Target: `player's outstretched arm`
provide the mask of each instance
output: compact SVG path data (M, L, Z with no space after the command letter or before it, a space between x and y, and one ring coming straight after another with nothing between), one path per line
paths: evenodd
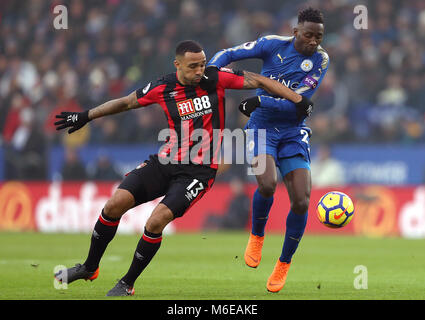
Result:
M82 112L63 112L55 117L62 120L55 122L56 130L61 130L67 128L71 128L67 131L70 134L80 129L84 126L90 121L94 119L109 115L120 113L128 110L136 108L140 106L137 100L136 90L127 96L117 99L111 100L107 102L92 109Z
M111 100L90 110L89 111L89 116L90 120L91 120L105 116L119 113L140 107L139 103L138 103L137 99L136 90L127 96L117 99Z
M294 103L298 103L302 101L302 96L287 87L279 82L268 78L256 73L246 71L242 71L244 72L244 84L243 89L255 89L260 88L265 90L271 94L275 96L279 96L286 99L291 101Z

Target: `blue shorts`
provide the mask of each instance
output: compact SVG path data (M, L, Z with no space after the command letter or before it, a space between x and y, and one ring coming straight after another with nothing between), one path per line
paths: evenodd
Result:
M291 127L282 129L272 128L261 129L253 121L249 121L245 129L247 138L246 142L247 151L246 151L248 163L252 163L252 159L260 154L268 154L273 156L283 178L288 173L299 168L305 168L310 170L310 153L309 138L311 134L311 129L307 127Z

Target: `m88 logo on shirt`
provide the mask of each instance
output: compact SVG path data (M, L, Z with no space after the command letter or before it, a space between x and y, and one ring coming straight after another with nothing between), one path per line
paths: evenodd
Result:
M207 114L212 112L211 107L211 103L209 99L209 96L205 95L206 96L199 97L192 99L184 100L186 101L177 102L177 106L179 113L183 120L185 120L193 118Z

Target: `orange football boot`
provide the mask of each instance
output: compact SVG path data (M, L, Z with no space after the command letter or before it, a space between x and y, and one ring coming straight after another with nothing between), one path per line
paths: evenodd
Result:
M269 278L267 282L267 290L270 292L276 293L278 292L284 287L287 276L290 266L291 263L282 262L278 259L273 271Z
M261 260L263 243L264 241L264 236L260 237L250 233L248 244L246 248L244 256L245 262L249 267L256 268L259 264Z

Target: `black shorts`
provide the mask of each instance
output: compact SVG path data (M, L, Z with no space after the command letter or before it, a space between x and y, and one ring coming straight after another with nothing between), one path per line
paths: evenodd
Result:
M127 190L133 195L136 201L136 206L165 195L161 203L165 204L173 213L175 218L182 217L186 211L204 195L211 187L215 179L216 174L216 170L202 165L186 164L161 164L157 155L153 155L144 163L129 173L118 188Z

